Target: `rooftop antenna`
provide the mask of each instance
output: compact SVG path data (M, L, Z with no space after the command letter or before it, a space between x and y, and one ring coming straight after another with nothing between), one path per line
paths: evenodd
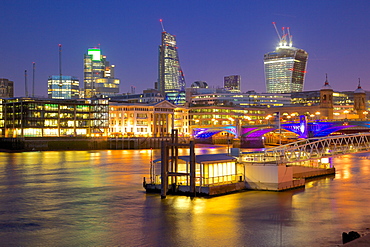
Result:
M360 78L358 78L358 89L361 89Z
M34 97L34 93L35 81L35 69L36 63L35 62L31 63L33 64L33 76L32 91L32 97Z
M329 85L327 72L326 74L326 80L324 85Z
M277 23L273 22L272 23L279 38L279 42L280 44L282 39L277 29L276 24Z
M25 96L28 97L28 93L27 82L27 70L25 70Z
M163 20L162 19L158 20L160 21L163 33L164 31L165 33L165 30L163 24Z

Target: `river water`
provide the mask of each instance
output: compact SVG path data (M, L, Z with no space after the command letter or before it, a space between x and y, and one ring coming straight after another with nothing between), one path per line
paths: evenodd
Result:
M248 191L209 198L192 198L184 196L169 196L165 199L160 199L160 194L146 194L142 186L142 177L148 177L151 150L105 150L103 151L58 151L11 153L0 153L0 246L7 246L335 246L341 244L341 233L354 230L364 234L370 226L370 153L341 156L333 159L333 163L336 168L335 176L308 181L304 189L276 192ZM196 154L226 152L225 146L196 148ZM159 149L152 152L153 158L157 158L161 155ZM182 149L181 154L187 153Z

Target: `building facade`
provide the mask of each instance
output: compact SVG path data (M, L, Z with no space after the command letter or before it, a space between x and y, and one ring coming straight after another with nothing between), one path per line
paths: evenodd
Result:
M152 103L140 103L110 102L109 131L111 137L168 137L171 133L172 129L179 129L179 136L189 136L189 128L188 109L184 107L179 107L165 100L160 102Z
M104 99L91 99L67 100L45 99L31 98L23 97L23 98L1 99L0 127L1 131L1 137L12 138L35 137L106 137L108 134L108 100Z
M106 55L102 55L100 48L89 48L87 52L84 56L84 98L101 97L105 98L113 96L119 93L119 88L120 80L115 77L114 73L115 65L111 65L106 59Z
M10 98L14 97L14 82L4 78L0 78L0 98Z
M79 92L80 92L79 85L79 80L75 77L69 76L65 76L53 75L48 78L48 98L57 99L77 99L80 97Z
M240 93L241 76L239 75L231 75L229 76L225 76L224 79L224 88L230 92L235 93Z
M279 37L280 40L278 45L275 50L264 55L264 65L266 89L268 93L283 93L302 92L304 87L304 82L306 71L307 61L308 57L308 53L302 49L295 48L292 44L292 36L288 35L283 32L283 36Z
M157 90L155 89L145 89L147 90L143 90L143 93L137 94L124 94L112 97L111 96L111 100L116 101L120 101L130 103L152 103L159 102L165 100L164 96Z
M164 31L162 34L162 43L159 47L159 57L158 74L158 78L157 89L164 95L166 95L166 99L170 102L175 104L184 105L185 103L185 80L183 72L181 68L179 59L178 50L176 42L176 37Z

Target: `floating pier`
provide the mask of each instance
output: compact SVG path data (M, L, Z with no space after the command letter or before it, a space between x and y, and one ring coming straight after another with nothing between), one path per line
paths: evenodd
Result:
M192 196L203 195L213 196L243 190L258 190L281 191L304 187L306 178L335 174L335 168L329 166L325 163L320 163L314 164L311 162L307 167L281 163L271 160L266 161L258 160L252 160L250 153L246 154L240 153L238 149L232 149L230 154L219 154L195 155L194 148L194 141L182 146L189 146L189 156L178 156L178 147L180 146L176 141L176 135L173 134L172 142L162 142L162 149L161 158L153 161L150 171L150 179L147 183L144 177L144 187L147 192L154 192L161 193L161 198L166 198L167 194L183 194ZM161 173L157 173L158 169Z

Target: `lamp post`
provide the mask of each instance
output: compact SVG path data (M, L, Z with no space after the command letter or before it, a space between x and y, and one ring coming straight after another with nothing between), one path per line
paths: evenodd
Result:
M321 119L319 117L321 113L318 111L316 112L315 113L317 121L319 119Z
M349 112L350 111L346 110L343 112L345 115L345 119L347 119L347 115Z
M269 125L270 123L270 118L273 116L269 115L268 116L267 115L265 119L267 120L267 124Z
M363 113L364 115L364 119L367 119L367 115L369 112L368 111L364 111Z

